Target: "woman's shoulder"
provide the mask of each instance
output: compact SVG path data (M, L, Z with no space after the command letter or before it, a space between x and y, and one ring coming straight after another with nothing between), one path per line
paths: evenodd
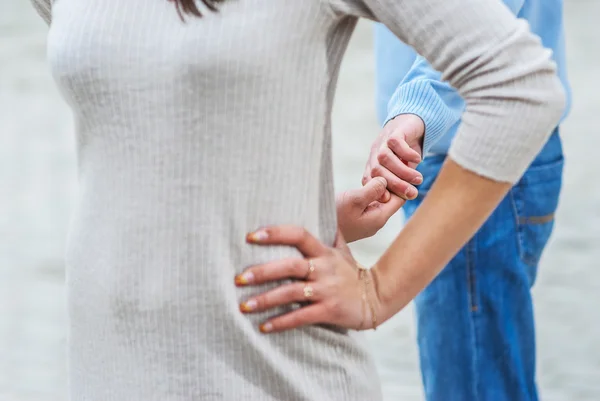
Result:
M30 0L32 4L38 13L44 20L50 26L52 11L51 13L52 5L52 0Z

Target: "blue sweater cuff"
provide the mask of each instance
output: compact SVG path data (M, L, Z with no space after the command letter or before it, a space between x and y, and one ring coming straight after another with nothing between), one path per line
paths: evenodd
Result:
M388 114L385 123L398 116L404 114L415 114L423 120L425 127L425 132L423 148L423 155L427 154L431 148L453 125L455 120L453 111L447 106L437 93L431 86L428 81L421 80L404 83L398 88L391 98L388 104Z

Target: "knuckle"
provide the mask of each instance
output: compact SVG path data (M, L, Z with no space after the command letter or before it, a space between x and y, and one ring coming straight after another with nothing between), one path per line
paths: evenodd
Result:
M291 301L305 301L306 299L305 294L305 290L306 286L311 284L307 284L307 282L302 281L294 284L289 287L289 291L286 293L286 297ZM314 287L313 290L314 292Z
M267 278L267 274L265 274L264 269L265 268L255 268L251 270L251 271L254 281L260 283L265 282Z
M254 298L256 302L256 310L263 310L268 308L269 304L269 296L265 294L266 295L261 295Z
M302 259L297 259L287 264L287 276L290 277L299 276L297 277L303 276L303 275L306 269L307 270L305 261Z
M348 199L349 203L354 206L360 206L362 203L362 198L360 195L356 194L350 194L347 199Z
M372 177L373 176L379 176L383 175L383 168L381 165L377 164L378 165L373 166L371 170Z
M307 241L309 238L310 234L307 229L303 227L301 230L300 236L300 240L303 242Z
M390 137L387 142L387 144L389 147L396 148L400 146L400 141L395 137Z
M387 180L386 180L382 178L379 178L375 180L374 187L375 188L377 192L383 192L386 188L387 184Z
M303 247L307 245L310 241L311 234L310 233L306 228L302 228L299 239L300 240L296 243L301 247Z
M291 242L294 244L300 244L303 240L305 237L306 233L306 229L302 227L294 227L291 233L290 238Z
M398 195L402 197L405 197L404 193L407 187L406 183L400 180L395 180L388 184L388 185L391 190Z
M379 152L378 151L377 159L379 162L380 163L388 163L390 160L390 156L388 152L383 150Z

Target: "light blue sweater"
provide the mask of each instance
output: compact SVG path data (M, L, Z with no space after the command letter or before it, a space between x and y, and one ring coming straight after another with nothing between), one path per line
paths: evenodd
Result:
M380 122L384 123L401 114L415 114L423 119L426 129L424 144L424 153L445 154L456 132L465 104L458 92L447 83L441 81L441 74L433 69L423 57L416 55L412 49L402 43L382 25L377 25L376 30L377 89L377 109ZM529 22L532 32L540 37L544 46L553 50L553 58L557 64L559 76L567 93L567 104L562 118L567 115L571 103L570 89L567 81L563 21L563 0L503 0L513 13ZM414 61L412 67L408 69L406 64Z

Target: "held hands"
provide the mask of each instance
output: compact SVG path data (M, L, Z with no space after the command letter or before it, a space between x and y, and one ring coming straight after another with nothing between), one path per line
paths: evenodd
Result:
M347 246L344 237L351 242L374 235L407 200L414 199L418 193L414 185L422 184L423 178L415 168L421 160L424 125L421 119L414 115L401 115L388 122L372 147L370 157L363 176L363 188L342 193L336 197L339 231L334 248L328 247L301 227L293 226L266 227L247 235L247 242L261 246L295 246L304 257L280 260L249 267L241 274L235 277L235 285L240 286L257 285L289 279L296 280L277 287L243 302L240 306L241 313L253 313L265 311L280 306L301 303L305 306L261 323L260 330L264 333L273 333L313 324L329 324L349 329L362 330L376 327L394 314L393 306L381 301L392 298L387 294L380 294L378 270L374 268L366 270L358 265Z
M264 333L278 332L312 324L331 324L350 329L362 330L375 327L384 315L378 295L375 270L366 270L357 264L346 244L345 237L353 241L374 235L405 203L404 199L389 193L386 188L386 180L377 176L361 188L340 193L336 198L339 231L334 248L326 246L301 227L293 226L268 227L247 235L247 243L262 245L286 245L295 247L306 257L280 260L250 267L234 279L237 286L258 285L288 279L300 280L277 287L242 303L239 309L244 313L261 312L280 306L304 302L309 303L303 307L263 323L259 329Z
M338 194L336 198L338 225L340 231L348 243L375 235L387 222L391 216L397 212L404 204L406 200L394 195L390 195L386 188L387 183L385 179L381 177L376 177L365 184L362 188L348 191Z
M262 333L273 333L313 324L328 324L350 329L361 330L374 328L388 317L378 296L378 282L375 270L365 270L356 263L343 238L339 233L334 248L325 245L301 227L293 226L278 226L264 228L247 235L247 242L261 246L268 245L284 245L296 247L305 257L280 260L250 267L234 279L237 286L257 285L287 279L296 279L291 283L282 285L245 301L240 306L240 310L244 313L262 312L276 307L296 303L306 303L305 306L271 319L261 324L260 329Z
M423 177L415 168L421 162L423 150L422 145L425 128L423 121L418 116L411 114L403 114L389 121L385 126L377 139L372 146L370 156L363 175L363 185L366 185L373 177L382 177L386 179L389 191L404 199L409 200L416 198L418 193L415 185L423 183Z
M398 115L387 123L372 147L370 156L363 175L363 188L349 191L339 194L336 199L338 219L338 225L348 243L372 236L385 225L389 218L401 208L407 200L416 198L418 191L413 185L422 184L423 176L415 169L422 157L422 145L424 134L424 122L417 116L412 114Z

